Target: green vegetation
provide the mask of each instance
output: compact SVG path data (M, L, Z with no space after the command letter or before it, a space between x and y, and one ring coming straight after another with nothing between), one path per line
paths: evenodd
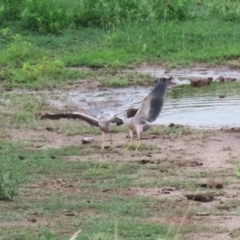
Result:
M219 189L209 189L220 196L233 187L228 173L208 171L206 161L201 169L202 159L195 158L194 154L204 149L204 143L215 133L208 131L196 130L176 125L169 127L153 127L147 134L151 136L142 145L136 154L134 145L127 153L122 150L130 139L124 138L129 131L124 127L113 129L116 148L100 152L100 129L77 121L64 119L57 121L39 120L39 113L47 111L59 112L59 108L51 105L46 97L52 91L29 92L27 88L34 89L73 88L82 84L120 87L139 84L143 85L152 84L154 77L128 71L119 71L125 68L132 68L141 63L157 63L166 67L183 66L195 63L214 64L226 64L237 69L240 65L239 57L240 21L239 3L235 0L161 0L137 1L121 0L117 1L97 0L1 0L0 5L0 199L0 223L1 233L0 240L67 240L78 230L82 230L77 239L88 240L147 240L171 239L182 240L185 233L204 233L217 234L221 229L195 224L194 219L198 213L209 213L223 219L217 208L187 200L183 195L188 191L194 193L202 190L198 184L204 179L211 180L219 177L224 183L224 192ZM207 88L213 94L226 93L226 88L237 96L237 83L227 83L223 85L213 83ZM175 98L193 94L201 94L205 89L193 89L188 86L181 86L169 96ZM92 145L81 145L81 138L89 134L95 137ZM27 92L7 92L17 87L26 88ZM235 204L230 203L226 199L224 206L235 209ZM64 111L75 110L73 106L64 106ZM219 148L220 150L230 152L231 147ZM184 226L184 219L190 221ZM236 173L239 178L240 166ZM184 142L177 142L182 137Z
M0 166L0 200L13 200L13 199L17 194L18 188L18 184L15 172L12 171L7 168L6 166L8 166L8 159L4 158L6 159L1 159L4 161L1 161Z
M170 233L167 226L163 226L156 224L152 224L146 220L155 212L153 205L158 205L158 201L142 197L127 196L108 193L108 189L113 189L130 186L134 180L134 176L140 169L140 164L122 163L100 163L88 161L83 161L69 162L71 156L80 157L86 157L89 153L89 148L85 148L70 146L59 149L55 149L41 150L37 152L32 152L28 150L23 150L24 145L17 143L9 143L1 142L0 156L1 162L7 154L9 160L4 163L14 174L18 173L18 177L21 188L17 200L10 205L4 205L1 209L0 226L2 222L13 222L13 227L9 226L5 228L1 228L1 235L0 239L15 239L17 233L18 239L69 239L70 234L82 228L81 239L113 239L114 234L115 222L117 222L119 239L142 239L150 234L152 239L160 239L158 238L170 239L175 231L173 227ZM36 217L39 227L33 225L29 230L21 229L21 222ZM62 235L63 229L67 234ZM17 213L21 208L21 214ZM117 173L119 177L115 178Z
M34 88L54 87L78 80L99 76L98 71L89 71L82 69L74 69L68 67L76 67L85 66L110 69L109 76L104 80L104 84L116 86L128 85L130 78L125 79L122 84L115 75L119 68L133 66L142 62L157 63L170 67L187 65L197 62L209 64L225 64L239 66L239 49L240 27L238 23L240 18L239 2L234 0L171 0L131 1L123 0L119 1L77 0L68 1L64 0L53 1L41 0L5 0L0 3L1 32L0 37L0 72L1 86L7 88L17 86L22 86Z

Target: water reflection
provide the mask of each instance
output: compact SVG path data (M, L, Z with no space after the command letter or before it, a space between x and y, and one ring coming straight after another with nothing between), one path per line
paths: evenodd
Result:
M193 88L188 85L183 85L176 88L169 94L164 106L161 116L158 120L159 123L166 123L171 122L183 124L187 124L191 126L200 127L207 127L214 128L226 126L240 126L240 82L232 83L217 83L215 82L210 85L211 86L199 88ZM226 98L219 98L219 95L224 95Z
M217 128L225 126L240 126L240 83L238 82L223 83L219 82L213 82L210 86L199 88L193 88L188 85L180 85L168 92L164 106L159 118L155 122L155 124L169 124L171 123L186 124L190 126L208 128ZM145 96L151 91L152 87L138 87L136 88L107 89L109 90L102 92L97 91L85 93L73 92L69 93L67 98L65 98L65 104L67 99L68 103L77 105L86 110L90 110L93 114L98 115L104 112L114 114L118 111L122 111L129 107L139 107ZM224 95L226 98L219 98L219 95Z

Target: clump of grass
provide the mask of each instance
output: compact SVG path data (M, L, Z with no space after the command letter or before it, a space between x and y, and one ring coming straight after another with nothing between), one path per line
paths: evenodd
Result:
M173 139L178 137L182 137L182 136L191 134L192 131L190 127L188 126L177 126L169 127L161 126L163 127L153 126L149 131L150 133L159 134L164 137Z
M237 170L236 174L237 178L240 178L240 165L237 166Z
M103 86L118 87L123 87L135 85L142 85L144 86L153 84L154 80L154 77L150 75L146 74L136 73L130 72L132 73L120 74L122 75L109 76L101 81L101 82Z
M232 21L239 21L240 19L240 5L239 1L233 0L212 0L214 1L209 1L208 6L209 4L210 11L212 14L220 16L225 20Z
M35 0L23 0L19 1L15 0L2 1L4 2L0 6L2 10L1 18L6 20L10 19L15 20L21 19L21 25L26 28L43 33L61 33L63 30L76 28L79 26L84 26L84 27L93 25L107 28L111 28L115 26L123 25L127 22L137 21L141 22L164 19L185 19L188 15L188 7L190 0L166 0L134 1L130 2L126 0L114 1L110 2L106 0L84 0L80 2L76 0L68 1L63 0L53 1L43 0L39 1Z
M29 113L30 112L19 111L15 113L14 113L12 117L11 124L14 126L19 126L23 124L28 124L34 120L34 118L33 114Z
M14 197L18 194L18 183L16 175L14 172L6 168L6 161L8 161L9 160L1 159L0 164L0 200L11 201L15 198Z

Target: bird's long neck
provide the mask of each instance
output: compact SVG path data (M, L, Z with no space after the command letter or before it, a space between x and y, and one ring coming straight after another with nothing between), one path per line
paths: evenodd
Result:
M125 125L131 129L134 129L133 118L124 118L124 121Z

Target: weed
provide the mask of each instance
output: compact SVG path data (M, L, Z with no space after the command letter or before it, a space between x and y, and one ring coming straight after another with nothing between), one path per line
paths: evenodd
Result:
M239 178L240 178L240 165L238 165L237 168L236 176Z
M134 85L150 85L154 82L154 78L151 76L147 74L135 73L127 73L125 74L117 75L113 77L111 76L108 77L102 80L101 82L103 86L120 87L124 87Z
M159 127L153 126L149 131L150 133L159 134L164 137L174 139L178 137L185 136L183 135L188 135L193 131L187 126L182 126L164 127Z
M9 169L7 167L8 164L7 163L8 160L4 159L1 159L0 164L0 200L8 200L12 201L14 198L18 193L18 181L15 173Z

